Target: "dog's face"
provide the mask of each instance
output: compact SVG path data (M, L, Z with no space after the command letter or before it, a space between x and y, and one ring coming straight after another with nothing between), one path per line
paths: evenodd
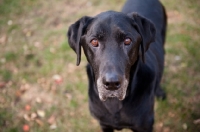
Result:
M79 20L69 28L68 35L70 45L74 50L77 54L77 66L80 62L81 45L82 46L87 59L91 66L94 72L95 80L99 95L100 99L104 101L109 97L116 97L120 100L124 99L126 95L127 87L128 87L130 70L140 55L144 61L144 53L148 48L150 43L154 40L155 30L153 25L146 19L141 17L134 13L128 15L121 13L111 11L100 14L93 18L89 17L84 17Z
M100 99L105 101L107 97L116 97L120 100L123 100L126 94L126 90L128 85L129 79L129 72L131 67L137 59L138 55L139 48L141 41L141 37L139 33L134 29L131 22L132 20L125 15L121 15L113 13L113 14L108 13L104 13L97 16L86 29L85 33L81 39L81 43L88 61L91 65L93 69L98 90Z

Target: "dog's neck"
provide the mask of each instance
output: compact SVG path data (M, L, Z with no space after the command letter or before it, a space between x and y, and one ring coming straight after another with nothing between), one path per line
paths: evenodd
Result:
M140 58L139 56L138 58L134 64L131 68L129 75L129 84L127 90L127 94L126 92L127 96L126 97L130 96L128 95L134 95L132 94L134 91L134 87L135 83L134 82L136 81L133 81L135 78L140 64L143 63L141 59Z
M109 112L109 113L113 115L114 114L118 113L121 109L123 105L122 102L123 101L121 101L116 98L109 98L104 102L102 102L103 104Z

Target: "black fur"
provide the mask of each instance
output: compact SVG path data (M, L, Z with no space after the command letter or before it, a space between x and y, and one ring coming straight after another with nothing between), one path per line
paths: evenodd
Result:
M154 99L155 95L164 98L166 93L161 89L160 84L164 66L164 45L166 30L166 16L164 8L158 0L128 0L122 10L123 13L111 11L104 12L94 17L83 17L70 26L68 33L68 40L69 44L76 53L77 55L77 66L80 63L81 47L82 46L87 59L89 63L87 66L87 73L89 81L89 106L91 114L97 119L98 119L103 132L112 132L115 130L113 129L120 130L127 127L135 132L152 132L154 120ZM91 41L94 39L98 40L99 44L97 47L92 46ZM131 39L131 43L125 46L124 41L127 38ZM110 89L106 86L109 85Z

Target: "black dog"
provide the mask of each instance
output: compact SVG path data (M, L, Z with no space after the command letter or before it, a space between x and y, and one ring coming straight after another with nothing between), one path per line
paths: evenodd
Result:
M135 132L152 132L154 120L154 99L155 95L163 97L166 96L160 87L160 83L163 71L164 63L164 49L163 47L165 39L166 23L166 15L163 7L158 0L128 0L125 5L121 13L112 11L104 12L94 17L83 17L70 26L68 33L69 44L76 53L77 55L77 65L79 65L81 56L81 46L82 46L87 59L89 63L87 67L87 72L89 80L89 107L93 116L99 120L101 127L104 132L111 132L115 129L119 130L125 128L129 128Z

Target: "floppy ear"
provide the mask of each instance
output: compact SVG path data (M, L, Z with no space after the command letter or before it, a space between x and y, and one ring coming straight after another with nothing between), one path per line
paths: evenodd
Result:
M155 41L155 38L156 30L153 23L149 20L141 16L136 13L132 12L134 13L129 13L128 16L132 18L134 21L134 26L140 35L141 35L142 39L141 47L140 48L143 62L145 62L145 58L144 55L145 53L148 49L150 44Z
M81 58L81 45L80 41L82 34L83 36L84 30L85 30L87 25L88 25L88 23L91 19L92 18L86 16L81 18L80 19L70 26L67 34L68 38L68 42L70 46L75 52L77 55L77 61L76 65L78 66L80 64Z

